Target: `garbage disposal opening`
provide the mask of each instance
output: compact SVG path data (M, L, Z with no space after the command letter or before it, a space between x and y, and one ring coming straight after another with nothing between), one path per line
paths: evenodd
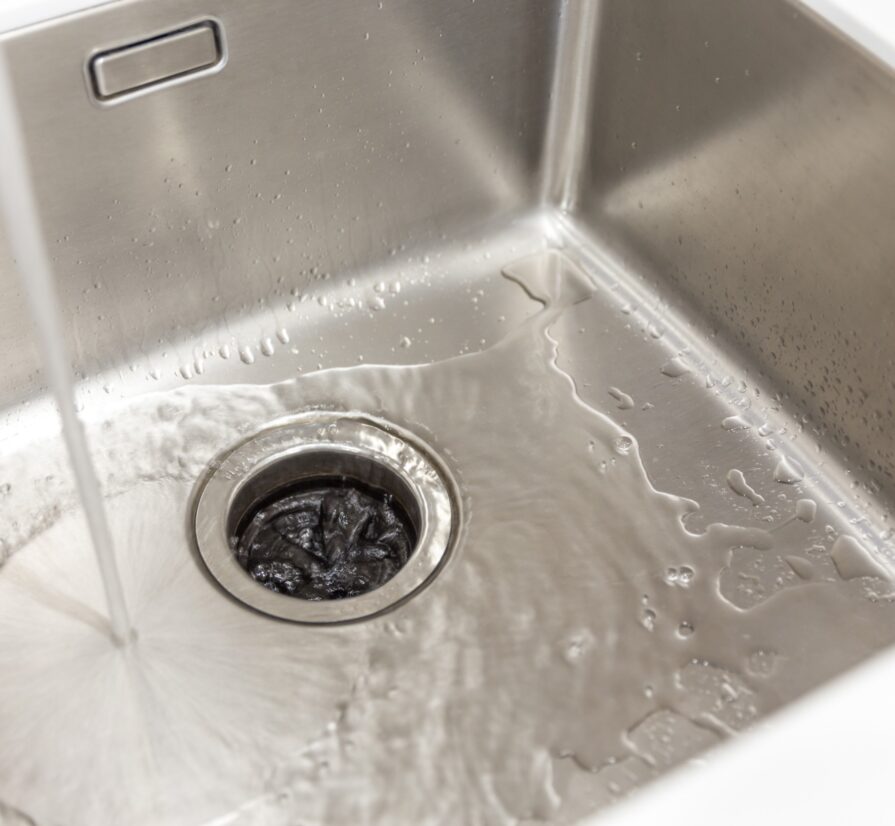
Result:
M236 495L229 517L231 540L238 562L255 581L274 592L306 600L330 600L350 598L375 590L393 578L409 559L419 538L421 515L419 505L408 484L393 470L369 457L339 449L307 451L275 462L251 479Z

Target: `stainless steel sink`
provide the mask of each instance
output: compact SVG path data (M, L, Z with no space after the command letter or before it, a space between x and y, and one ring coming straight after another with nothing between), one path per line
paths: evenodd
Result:
M574 823L751 725L895 641L895 554L890 513L895 484L895 285L895 76L797 4L780 0L328 0L122 0L4 36L66 322L83 416L101 477L138 641L128 655L106 650L102 600L12 255L0 239L0 341L3 347L0 448L0 823L129 824ZM329 627L287 623L251 611L217 587L193 545L195 489L244 440L311 409L381 418L430 447L458 487L450 558L424 588L383 615ZM186 31L197 52L169 44Z

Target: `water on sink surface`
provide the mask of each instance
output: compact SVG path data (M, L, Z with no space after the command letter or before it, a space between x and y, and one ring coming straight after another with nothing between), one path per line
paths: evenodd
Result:
M60 482L64 458L38 444L7 460L12 486L0 500L3 523L13 525L0 578L0 657L11 669L0 685L0 798L43 824L196 824L218 816L221 825L357 822L498 824L525 821L570 822L748 724L776 702L775 680L790 656L847 644L855 620L849 606L873 588L887 595L886 575L854 540L841 547L838 564L853 580L815 576L768 599L741 593L743 566L753 565L758 583L769 559L802 554L810 505L794 502L792 517L772 529L713 524L699 533L686 525L697 503L653 489L633 435L581 399L573 378L559 366L557 344L598 310L587 280L552 254L510 267L510 274L547 308L503 341L480 353L412 367L365 366L325 371L273 386L192 387L139 399L91 428L138 642L125 651L113 649L102 632L102 594L84 527L70 509L72 493ZM273 621L230 601L210 582L187 541L190 493L208 462L234 442L279 416L316 407L372 413L418 432L443 455L461 483L465 518L461 541L449 565L426 590L391 614L359 624L318 629Z

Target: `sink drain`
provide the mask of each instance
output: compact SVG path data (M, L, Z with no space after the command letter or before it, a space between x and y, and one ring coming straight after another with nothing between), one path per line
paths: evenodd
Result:
M316 412L282 422L243 442L217 463L200 485L193 519L199 552L211 575L236 599L264 613L293 621L319 623L355 620L377 614L403 601L427 582L443 563L453 538L456 496L447 470L419 440L389 424L368 417Z

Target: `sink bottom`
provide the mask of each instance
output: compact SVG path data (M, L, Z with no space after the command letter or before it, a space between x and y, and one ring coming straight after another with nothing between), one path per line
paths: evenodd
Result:
M232 341L186 341L174 357L156 353L111 386L115 404L94 402L106 376L87 389L86 414L138 641L124 652L112 649L104 632L101 589L59 444L48 437L9 452L1 509L14 528L0 575L0 657L17 662L17 678L0 684L0 730L10 733L0 760L0 798L38 822L284 824L297 822L495 823L575 821L736 732L895 639L888 543L873 503L858 499L840 462L823 454L763 384L660 294L622 269L564 216L537 212L460 244L357 277L354 285L285 298L280 327L259 337L253 318L232 326ZM465 518L451 555L440 574L415 598L378 617L347 625L315 627L280 622L232 602L212 582L188 538L193 488L211 460L277 419L310 411L382 417L431 446L452 470ZM88 763L95 780L85 792L76 775ZM342 343L324 354L319 341Z

